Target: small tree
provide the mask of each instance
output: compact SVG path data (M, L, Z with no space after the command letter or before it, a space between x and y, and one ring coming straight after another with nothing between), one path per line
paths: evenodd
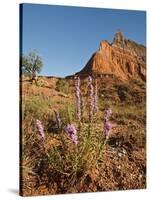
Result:
M39 57L39 54L38 56L36 51L31 51L30 50L29 55L26 56L24 55L21 56L21 66L22 74L27 76L31 77L32 82L34 80L36 80L37 74L40 73L41 70L43 66L43 63L41 57Z

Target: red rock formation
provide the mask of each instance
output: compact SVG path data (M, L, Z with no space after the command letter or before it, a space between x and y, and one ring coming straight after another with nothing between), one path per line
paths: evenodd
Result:
M147 79L146 78L146 48L142 45L137 44L133 41L125 39L124 38L121 32L117 32L115 35L114 39L112 44L111 44L105 40L100 43L100 46L98 51L92 55L92 56L84 68L78 73L76 73L81 75L96 74L112 74L122 79L123 80L127 80L133 77L136 78L140 78L143 80Z

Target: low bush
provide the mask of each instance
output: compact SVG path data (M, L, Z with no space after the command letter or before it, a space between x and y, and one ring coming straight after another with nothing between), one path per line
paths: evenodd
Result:
M59 79L56 83L56 90L60 92L62 92L66 94L67 94L71 92L70 86L66 79Z

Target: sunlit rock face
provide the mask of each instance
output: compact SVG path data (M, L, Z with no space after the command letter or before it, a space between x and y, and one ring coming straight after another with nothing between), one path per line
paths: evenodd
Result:
M115 35L112 43L110 43L106 40L100 42L100 47L99 45L98 51L93 54L83 69L80 72L76 73L81 75L92 74L106 74L110 75L111 74L123 80L127 80L131 78L139 78L145 81L146 79L146 48L142 45L138 44L135 42L131 40L124 38L124 37L121 31L117 31Z

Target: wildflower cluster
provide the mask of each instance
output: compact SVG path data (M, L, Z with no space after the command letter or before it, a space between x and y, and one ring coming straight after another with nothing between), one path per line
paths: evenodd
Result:
M92 82L92 78L90 75L88 78L88 96L89 100L88 98L89 106L89 121L91 122L92 121L92 117L94 112L94 106L95 108L94 103L94 88Z
M97 78L95 81L94 95L94 112L97 112L98 110L98 93L97 82Z
M74 144L77 145L78 141L77 138L78 140L77 135L77 131L74 125L72 124L68 124L64 129L65 131L69 136Z
M91 123L93 114L97 112L98 110L98 92L97 83L97 79L95 80L95 84L93 84L93 80L91 76L89 76L88 79L88 90L89 106L89 120Z
M81 102L81 98L80 83L80 78L76 76L74 77L75 83L75 91L77 106L77 117L79 122L81 122L81 105L82 107Z
M91 76L89 76L88 79L88 99L89 117L89 126L91 126L93 115L98 109L98 104L97 106L98 101L97 96L98 91L97 90L97 80L95 80L95 84L93 84L93 80ZM73 143L77 145L78 141L77 131L76 128L71 122L63 127L62 126L62 121L57 111L54 111L55 115L56 124L58 129L59 129L63 128L66 133L68 134L71 139ZM77 115L79 123L81 122L82 118L82 99L80 87L80 78L76 76L74 77L75 83L75 90L77 111ZM112 110L111 109L107 109L109 110L106 110L104 120L104 133L107 139L109 137L109 133L111 128L112 128L112 124L109 122L109 118L110 118L112 114ZM40 137L40 138L44 139L45 137L44 128L40 120L37 119L36 122L36 128ZM90 132L90 127L89 130Z
M45 137L44 128L40 120L37 119L36 122L36 128L38 132L40 139L44 139Z

